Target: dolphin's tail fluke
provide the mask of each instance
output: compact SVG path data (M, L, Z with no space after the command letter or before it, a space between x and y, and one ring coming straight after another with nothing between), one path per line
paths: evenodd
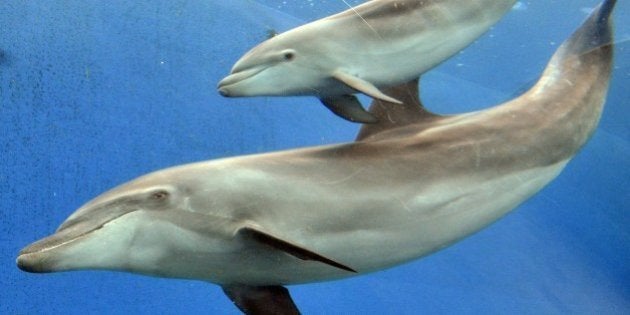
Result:
M570 55L574 55L581 56L599 48L613 44L613 31L611 15L617 0L606 0L595 8L586 20L561 47L554 56L554 60L566 58Z

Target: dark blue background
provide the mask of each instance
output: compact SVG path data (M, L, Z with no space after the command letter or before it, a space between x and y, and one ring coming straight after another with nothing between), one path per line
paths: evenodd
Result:
M275 98L223 99L214 88L241 54L264 38L270 30L280 31L346 8L341 0L316 1L246 0L214 1L23 1L5 0L0 2L0 201L0 313L15 314L50 313L238 313L217 286L197 281L162 279L112 272L79 272L39 275L23 273L15 266L15 256L22 247L53 232L60 223L79 206L109 188L155 169L206 159L351 140L359 127L334 117L313 98ZM629 122L630 84L630 3L620 0L616 11L618 44L616 64L605 113L594 137L563 173L537 196L489 228L435 255L386 271L347 280L290 287L294 298L305 314L343 313L400 314L434 313L630 314L630 126ZM513 97L534 81L555 49L583 20L587 8L597 4L593 0L545 1L530 2L515 10L482 39L462 53L425 76L422 95L429 107L440 113L462 112L492 106Z

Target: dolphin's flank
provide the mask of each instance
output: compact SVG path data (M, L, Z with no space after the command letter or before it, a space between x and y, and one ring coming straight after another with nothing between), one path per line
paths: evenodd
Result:
M17 258L18 267L27 272L52 272L86 269L118 270L162 277L205 280L220 285L229 298L246 314L297 314L298 310L284 285L339 279L384 269L431 254L489 225L535 194L558 175L594 132L602 112L612 65L612 33L610 15L616 1L605 0L557 51L534 87L518 98L484 111L446 117L428 113L418 101L416 80L383 91L404 103L396 107L379 100L373 101L369 112L379 119L378 123L363 126L356 141L352 143L214 160L164 169L138 178L102 194L73 213L55 233L22 249Z

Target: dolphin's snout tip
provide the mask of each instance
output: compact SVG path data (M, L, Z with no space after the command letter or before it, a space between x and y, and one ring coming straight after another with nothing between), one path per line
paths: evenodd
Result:
M18 254L16 261L17 266L20 270L33 273L37 272L35 256L33 254L33 246L29 245L21 250Z
M33 273L47 273L56 271L57 258L55 252L50 250L52 248L59 245L59 238L54 235L33 243L23 248L17 255L16 262L18 268L23 271Z
M225 97L229 97L232 96L232 92L231 94L230 91L227 87L231 82L231 75L228 75L228 76L222 79L217 85L217 87L219 94Z
M30 268L30 266L23 255L18 255L17 259L16 257L16 262L17 266L20 270L29 272Z
M33 273L39 273L41 268L38 268L36 263L35 262L32 258L30 254L19 254L17 258L16 259L16 263L18 268L23 271Z
M42 255L38 253L23 253L21 252L16 259L16 263L18 268L24 272L35 273L49 273L59 271L55 266L55 262L56 260L52 257L46 255Z
M231 96L228 89L219 87L218 90L219 94L225 97L229 97Z

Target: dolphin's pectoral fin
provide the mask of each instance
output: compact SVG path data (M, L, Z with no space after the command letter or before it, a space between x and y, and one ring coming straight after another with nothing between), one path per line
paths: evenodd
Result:
M330 110L335 114L351 122L364 123L375 123L378 121L375 116L366 111L355 96L351 95L342 95L340 96L321 98L320 101Z
M274 248L282 251L290 255L303 260L308 260L317 261L337 268L356 273L356 270L330 259L304 248L281 239L264 232L252 227L243 227L237 232L242 236L250 238L257 242Z
M250 315L294 315L301 314L293 301L287 289L282 286L259 286L237 285L223 285L222 288L224 292L237 307L244 313Z
M333 77L338 80L342 82L352 88L373 98L393 103L401 104L402 102L383 93L375 86L371 83L358 77L357 77L338 70L333 73Z

